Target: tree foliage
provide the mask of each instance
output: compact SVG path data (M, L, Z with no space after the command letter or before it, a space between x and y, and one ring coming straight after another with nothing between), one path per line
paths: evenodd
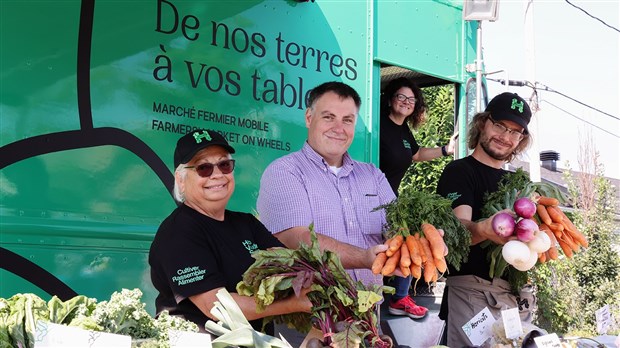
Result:
M586 251L576 254L573 259L565 259L560 262L551 262L537 268L533 275L533 280L537 287L538 305L538 324L547 330L553 332L583 336L597 336L595 311L608 304L616 322L608 333L619 334L620 328L617 323L620 318L620 254L614 247L614 221L614 216L617 205L615 190L609 181L603 177L603 167L598 161L598 154L586 145L581 150L584 158L580 163L582 171L572 174L568 170L565 175L573 205L573 220L577 226L588 238L590 245Z
M435 147L448 144L449 140L453 133L454 129L454 85L446 85L444 86L430 87L422 89L428 108L425 121L418 128L413 130L414 136L420 147ZM436 192L436 185L443 170L453 157L449 156L435 159L431 161L419 162L412 164L405 175L401 183L400 190L410 189L432 193Z

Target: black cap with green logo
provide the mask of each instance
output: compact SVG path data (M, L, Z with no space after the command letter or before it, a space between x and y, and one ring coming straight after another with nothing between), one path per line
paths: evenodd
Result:
M235 151L221 134L212 130L200 129L191 132L181 137L177 142L174 154L174 168L177 168L180 164L189 162L197 152L209 146L217 145L222 147L230 153L235 153Z
M514 122L520 125L524 129L524 133L528 135L528 125L532 116L530 108L526 101L517 94L516 93L504 92L494 97L487 106L485 111L490 113L492 118L497 121L502 120L506 120Z

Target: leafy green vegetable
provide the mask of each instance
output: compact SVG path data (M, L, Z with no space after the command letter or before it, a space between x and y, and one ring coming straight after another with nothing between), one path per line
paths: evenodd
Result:
M215 302L211 312L220 322L216 323L210 320L206 323L205 328L214 335L219 337L212 341L213 348L222 348L231 346L260 347L270 348L274 347L289 348L291 346L277 338L261 333L255 331L245 317L237 304L227 290L222 287L216 295L219 301Z
M529 174L520 168L513 172L509 172L504 175L498 184L498 190L494 192L485 194L484 200L484 205L482 209L482 216L486 218L491 216L497 212L506 209L513 209L514 202L519 198L524 197L532 198L536 194L552 197L557 199L562 203L567 202L566 195L559 190L557 186L548 183L540 182L535 183L530 181Z
M294 313L269 317L265 318L265 323L272 321L283 323L301 332L308 332L312 326L312 321L326 336L326 344L335 343L341 347L354 346L355 342L362 342L366 337L377 347L386 347L386 343L379 338L377 318L375 313L376 303L382 299L381 292L382 286L365 287L361 282L354 283L343 267L337 255L330 251L321 252L316 235L311 227L311 246L302 243L297 250L278 248L258 251L252 255L256 260L244 274L242 281L237 284L237 293L248 296L254 296L259 312L274 301L291 296L301 294L302 289L310 289L307 295L313 306L311 313ZM337 332L336 327L337 322L347 322L347 332Z
M452 201L437 194L405 189L395 200L388 204L378 207L374 210L385 209L387 222L384 231L385 237L390 238L397 234L413 234L419 230L423 222L429 223L436 227L444 230L444 239L449 251L446 261L459 271L461 264L467 261L471 239L471 234L454 214L451 206Z
M8 319L10 315L10 311L11 311L9 302L6 299L0 298L0 348L11 348L10 340L11 341L8 329Z
M37 320L49 321L54 323L78 327L86 330L99 331L129 335L134 339L140 340L149 339L156 342L151 345L157 347L169 347L167 334L169 329L184 331L198 332L198 327L193 323L178 317L171 317L166 310L156 319L152 318L145 310L145 304L141 302L142 292L138 289L131 290L124 289L111 295L110 301L104 301L97 303L98 300L81 295L76 296L64 302L55 296L46 302L35 294L17 294L8 299L0 299L0 348L17 347L30 348L34 347L34 336ZM148 343L138 345L146 348Z

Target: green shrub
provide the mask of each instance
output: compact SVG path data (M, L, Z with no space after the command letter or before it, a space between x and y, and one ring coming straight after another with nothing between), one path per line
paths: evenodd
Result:
M597 335L595 311L607 304L617 322L620 317L620 255L613 249L614 213L616 209L615 189L608 180L603 177L601 168L597 168L595 175L577 174L582 177L576 177L567 172L566 177L574 208L571 217L575 224L586 236L589 242L589 248L579 252L571 259L564 259L547 263L533 272L533 282L536 286L538 301L538 315L537 324L550 332L586 337ZM607 333L617 335L620 331L620 326L616 322Z
M435 147L448 144L449 140L453 133L454 127L454 85L445 85L447 86L430 87L422 89L428 108L425 122L413 131L414 136L420 147ZM437 183L442 172L446 165L451 161L453 157L449 156L435 159L436 160L415 163L410 166L401 183L400 190L412 189L430 193L435 193Z

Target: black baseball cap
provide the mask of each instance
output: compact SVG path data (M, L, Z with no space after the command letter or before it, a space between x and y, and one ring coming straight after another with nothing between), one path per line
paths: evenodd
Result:
M181 137L177 142L174 154L174 168L176 169L180 164L189 162L197 152L209 146L218 145L224 148L230 153L235 153L235 151L221 134L212 130L200 129L191 132Z
M492 118L497 121L502 120L506 120L514 122L520 125L524 129L524 133L528 135L528 125L532 116L530 108L527 102L516 93L505 92L496 96L490 101L485 110L485 111L490 113Z

